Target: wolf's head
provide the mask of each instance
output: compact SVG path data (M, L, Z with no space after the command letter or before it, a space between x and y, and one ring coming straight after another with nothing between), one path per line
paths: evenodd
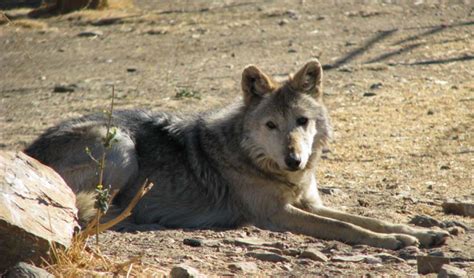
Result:
M305 170L313 167L318 151L327 142L331 135L330 121L325 107L322 102L322 78L323 74L321 65L317 59L309 61L295 74L282 83L276 82L254 65L247 66L242 73L242 83L243 97L246 111L244 122L244 137L242 144L257 165L268 171L275 172L289 172Z

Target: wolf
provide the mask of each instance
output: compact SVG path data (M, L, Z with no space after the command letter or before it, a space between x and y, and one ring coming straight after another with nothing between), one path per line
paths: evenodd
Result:
M104 183L120 191L115 205L123 208L136 193L138 187L147 179L156 185L139 201L131 216L137 224L157 224L171 228L230 228L251 224L266 229L291 232L328 240L337 240L350 244L360 244L389 249L397 249L413 245L431 247L443 244L449 235L443 231L416 228L347 213L324 206L318 193L316 177L317 159L323 147L329 143L332 131L329 115L323 101L322 85L323 71L319 61L313 58L284 82L277 82L253 64L243 70L241 84L243 95L242 100L221 110L189 115L148 112L137 109L113 112L112 125L116 128L115 143L108 149L104 149L103 140L106 135L107 117L102 114L90 115L67 121L49 129L28 147L25 152L58 172L80 199L93 191L97 183L97 166L84 150L89 147L91 156L98 157L106 151ZM94 201L89 201L90 210Z

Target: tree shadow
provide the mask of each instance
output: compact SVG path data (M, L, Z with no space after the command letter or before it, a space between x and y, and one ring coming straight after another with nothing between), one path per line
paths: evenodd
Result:
M384 31L371 38L362 46L350 52L332 64L327 64L323 65L323 70L331 70L347 64L370 49L374 47L375 44L387 38L397 32L404 29L394 29L392 30ZM444 31L452 28L464 26L474 25L474 21L465 21L447 25L431 26L430 29L421 33L404 38L393 43L392 45L399 45L418 40ZM413 43L396 50L385 53L369 60L364 63L365 64L380 62L413 50L426 44L422 43ZM463 55L465 56L443 59L436 59L410 63L398 63L405 65L421 65L442 64L459 61L465 61L472 60L473 55Z
M448 25L444 25L434 26L432 27L428 30L419 34L417 34L395 42L393 45L397 45L416 40L420 39L424 37L436 34L448 29L451 28L463 26L474 25L474 21L469 21L465 22L461 22L453 24Z
M357 57L361 55L365 52L371 48L378 42L392 35L399 30L397 29L391 29L393 30L383 31L377 34L369 40L362 46L350 52L343 57L337 60L335 63L331 64L327 64L323 65L323 69L325 70L329 70L340 67L341 66L348 63L353 60Z
M462 62L467 61L474 60L474 55L470 55L468 54L462 56L450 58L442 59L436 59L430 60L418 61L411 63L399 63L399 65L407 65L411 66L416 65L426 65L441 64L445 64L455 62Z

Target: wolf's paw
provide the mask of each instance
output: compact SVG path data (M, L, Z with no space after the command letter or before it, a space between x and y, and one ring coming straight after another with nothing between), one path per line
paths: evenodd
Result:
M430 248L442 245L446 242L450 235L449 233L445 231L426 230L422 230L413 234L419 241L421 243L421 247L426 248Z
M383 245L379 247L381 247L386 249L397 250L403 248L407 246L419 246L420 243L419 243L418 239L412 236L403 234L391 234L384 237Z

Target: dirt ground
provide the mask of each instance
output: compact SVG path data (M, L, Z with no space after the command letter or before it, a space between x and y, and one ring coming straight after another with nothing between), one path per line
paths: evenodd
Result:
M240 100L240 73L246 64L256 64L277 78L283 78L315 56L325 65L324 98L331 115L335 131L334 140L318 169L319 184L331 194L323 194L326 203L338 209L406 224L416 215L428 215L440 221L455 220L474 228L474 219L442 213L441 203L447 199L474 200L474 6L472 1L167 1L136 0L133 8L95 12L83 11L63 16L34 20L25 19L28 8L5 11L11 21L0 25L0 150L20 150L48 127L69 118L106 109L110 101L112 83L117 93L116 108L137 108L184 112L216 108ZM146 227L138 232L109 231L102 235L102 252L111 260L122 261L137 256L142 258L134 264L144 276L160 276L179 263L185 263L210 276L371 276L417 276L417 268L413 256L403 261L365 262L337 262L336 256L387 253L402 257L403 251L390 251L326 241L289 233L267 232L251 226L229 231L197 230L168 230L157 227ZM456 263L474 276L474 234L471 230L449 240L446 246L419 252L443 251L448 256L462 258ZM291 255L289 250L301 250L315 248L325 253L331 261L323 263ZM284 251L285 262L267 262L248 256L253 249L275 252ZM234 238L257 237L268 244L253 246L235 244ZM234 269L230 264L243 261L256 263L259 269L248 272ZM182 243L185 238L202 239L202 247L192 247ZM54 92L57 85L64 85L73 92Z

